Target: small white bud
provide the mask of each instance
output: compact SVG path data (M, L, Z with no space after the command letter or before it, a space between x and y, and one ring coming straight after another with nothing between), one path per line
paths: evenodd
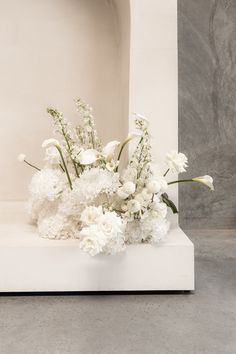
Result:
M26 157L26 155L22 153L20 154L19 154L17 158L20 163L24 162Z

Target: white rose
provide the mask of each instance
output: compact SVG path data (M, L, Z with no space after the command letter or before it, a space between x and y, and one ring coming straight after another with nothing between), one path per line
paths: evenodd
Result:
M118 233L122 233L123 231L123 224L121 218L114 212L107 212L101 216L98 220L98 226L101 231L106 236L109 238L111 238L116 237Z
M124 183L124 185L122 187L123 192L129 195L134 193L136 188L135 184L132 182L131 181Z
M148 182L146 186L148 191L149 192L153 194L157 193L161 190L161 186L159 182L155 180L152 180Z
M99 229L97 225L91 225L91 226L83 228L80 233L81 240L80 243L80 248L85 252L91 255L92 256L94 256L104 251L103 250L103 249L106 244L107 240L105 236Z
M141 204L139 203L140 202L134 199L133 199L131 200L127 203L127 208L129 212L134 213L139 212L141 209Z
M102 215L102 207L98 207L90 206L85 208L81 214L81 215L80 219L84 226L85 225L90 225L96 223L97 219Z

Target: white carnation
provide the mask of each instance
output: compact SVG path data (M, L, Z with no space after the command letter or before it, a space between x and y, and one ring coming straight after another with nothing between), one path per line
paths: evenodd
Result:
M80 244L80 248L85 252L93 256L103 252L103 249L106 244L107 240L106 236L103 233L99 228L98 225L91 225L88 227L86 227L81 230L80 235L81 239Z
M166 155L166 161L169 168L172 172L180 173L185 172L188 165L188 160L185 154L181 153L179 153L176 151L172 151Z

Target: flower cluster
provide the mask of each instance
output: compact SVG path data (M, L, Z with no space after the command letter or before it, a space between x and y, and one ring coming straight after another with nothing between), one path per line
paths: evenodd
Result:
M77 109L82 122L74 128L67 122L62 113L52 107L47 110L54 122L55 132L59 133L60 139L50 138L44 141L42 146L45 151L44 166L40 169L28 161L25 154L19 154L18 159L37 170L33 176L29 187L30 195L28 207L32 222L38 225L39 236L51 239L61 239L74 238L78 239L80 248L92 256L100 254L114 254L125 249L126 245L134 243L147 243L156 244L163 240L168 232L170 225L168 218L168 208L176 214L177 208L167 194L169 186L181 182L190 182L201 183L213 190L213 180L209 175L186 179L167 181L167 174L185 172L188 165L188 159L184 154L173 151L166 155L166 167L163 174L157 176L152 169L152 162L151 146L148 119L135 113L135 120L136 132L131 132L123 142L114 140L103 146L97 133L91 107L79 98L75 100ZM122 171L120 163L125 146L133 139L137 140L136 147L126 167Z

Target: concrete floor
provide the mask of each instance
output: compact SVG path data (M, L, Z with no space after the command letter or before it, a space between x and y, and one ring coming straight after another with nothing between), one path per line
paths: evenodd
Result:
M131 353L142 354L163 354L167 353L180 354L236 354L236 231L186 231L195 244L196 254L196 292L191 294L131 295L99 296L52 296L0 297L0 354L97 354L127 354Z

